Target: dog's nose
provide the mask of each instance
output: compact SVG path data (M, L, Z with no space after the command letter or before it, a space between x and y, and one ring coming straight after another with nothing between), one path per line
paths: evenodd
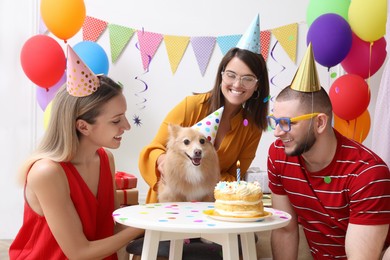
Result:
M202 150L198 149L195 149L194 151L194 155L197 157L201 157L202 155Z

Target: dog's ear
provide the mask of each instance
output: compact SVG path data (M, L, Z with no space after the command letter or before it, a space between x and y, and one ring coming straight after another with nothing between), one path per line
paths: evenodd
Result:
M173 124L169 124L168 127L168 131L170 136L175 137L176 137L178 132L180 128L180 126L178 125Z
M180 127L179 125L169 124L168 127L168 131L171 136L176 136L177 132L179 132Z

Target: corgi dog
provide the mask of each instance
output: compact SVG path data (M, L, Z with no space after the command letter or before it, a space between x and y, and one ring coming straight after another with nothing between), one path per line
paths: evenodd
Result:
M175 202L198 201L205 201L214 202L214 188L220 179L220 173L219 160L213 144L201 133L197 130L190 127L182 127L178 125L169 124L168 129L169 135L167 143L167 150L163 166L163 173L158 184L158 198L159 202Z

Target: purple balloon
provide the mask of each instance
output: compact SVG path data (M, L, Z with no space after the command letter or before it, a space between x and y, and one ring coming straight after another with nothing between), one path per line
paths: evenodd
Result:
M352 45L352 31L350 26L346 20L340 15L332 13L328 13L320 16L311 24L307 36L307 45L311 42L315 59L318 63L328 68L332 67L338 64L346 57L350 50Z
M58 90L66 81L66 73L64 73L60 80L54 85L48 89L40 87L37 87L36 95L37 97L37 101L42 110L45 111L45 110L47 106L51 101L54 97Z

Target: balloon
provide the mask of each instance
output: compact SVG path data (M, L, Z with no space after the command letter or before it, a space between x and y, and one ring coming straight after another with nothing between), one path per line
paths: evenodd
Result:
M66 57L60 45L51 37L44 35L36 35L27 40L23 46L21 52L21 64L24 72L30 80L40 87L45 88L49 88L58 82L65 71L66 65Z
M37 98L37 101L42 110L45 111L45 110L48 105L48 103L50 103L56 94L58 90L66 81L66 73L64 73L61 79L53 86L47 89L41 88L37 88L36 94Z
M312 24L309 29L307 36L307 46L311 41L315 60L320 64L329 68L339 64L347 55L350 50L352 43L352 31L347 21L339 15L331 13L319 16Z
M333 13L337 14L341 16L347 21L348 21L348 11L351 0L311 0L308 6L306 16L306 22L308 26L309 27L310 27L313 21L320 16L327 13Z
M40 8L41 12L41 16L43 20L49 31L59 38L65 40L65 41L75 35L81 28L84 22L86 15L86 10L85 5L83 0L41 0L41 4Z
M350 51L346 57L341 63L342 66L347 73L354 74L358 75L365 79L375 74L380 68L383 64L386 58L387 53L386 50L386 41L384 37L374 42L371 49L370 43L362 40L357 36L353 32L352 46Z
M371 121L369 111L365 109L365 112L355 119L347 121L340 118L336 115L334 115L334 128L339 132L345 136L356 141L361 143L365 140L368 135L370 128Z
M336 115L342 119L347 120L351 120L356 118L362 114L367 108L370 100L370 93L369 88L367 84L363 78L357 75L351 74L346 74L336 79L333 83L329 90L329 96L333 107L333 111Z
M102 74L107 75L109 68L109 62L108 57L106 53L102 47L98 44L94 42L90 41L83 41L76 44L73 49L88 67L96 74Z
M376 41L385 35L386 30L387 8L387 0L377 0L373 1L361 0L353 0L350 5L348 15L349 19L349 23L351 27L353 32L360 38L365 41L370 42Z
M51 116L52 104L53 102L51 101L46 108L44 112L44 117L43 119L45 120L43 122L44 126L45 131L48 127Z

